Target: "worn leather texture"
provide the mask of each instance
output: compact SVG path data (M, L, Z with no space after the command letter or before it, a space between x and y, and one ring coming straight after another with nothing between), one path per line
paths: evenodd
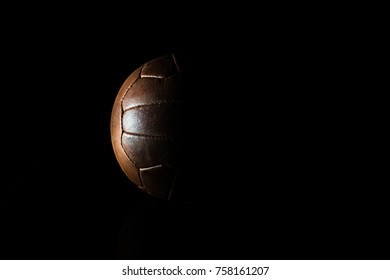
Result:
M128 178L143 191L153 196L164 199L171 199L175 188L175 183L180 166L178 161L180 142L182 138L182 123L185 103L184 98L185 93L183 75L174 54L170 54L155 59L144 64L134 71L125 81L119 91L114 103L111 119L111 136L114 153L121 168Z

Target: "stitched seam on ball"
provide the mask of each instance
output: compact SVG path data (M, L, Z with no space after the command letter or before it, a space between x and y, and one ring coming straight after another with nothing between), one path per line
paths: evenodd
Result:
M144 171L151 170L157 168L165 166L162 164L156 164L156 165L145 167L140 168L140 171Z
M160 136L152 135L148 135L136 133L123 131L123 135L124 134L135 136L147 138L152 138L166 140L173 140L176 138L172 137Z
M164 76L150 75L145 74L141 74L141 78L149 78L164 79L165 77Z
M171 79L181 74L181 72L176 72L170 75L165 77L166 76L145 75L147 74L140 75L141 80L142 79L146 79L144 78L149 79L147 78L154 79L160 79L165 80L163 79L167 80Z
M178 65L175 55L172 53L171 55L175 65L177 72L181 72L181 71Z
M123 113L129 110L143 107L152 106L156 106L172 104L177 104L182 102L173 100L172 101L168 100L170 101L154 102L155 103L142 104L134 106L127 108L124 110L123 111ZM122 108L123 110L123 106Z

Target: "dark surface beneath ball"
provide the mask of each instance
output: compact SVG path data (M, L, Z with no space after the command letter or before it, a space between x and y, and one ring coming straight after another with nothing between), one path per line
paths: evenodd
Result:
M338 51L324 52L320 44L287 32L262 35L260 39L238 33L210 41L200 36L186 36L186 41L153 40L135 45L133 38L126 44L112 33L99 30L96 34L86 33L76 39L72 33L58 33L52 36L49 44L43 31L36 36L36 45L16 53L11 63L4 65L4 86L2 139L3 161L0 202L1 232L0 259L345 259L382 258L381 252L389 252L388 233L383 218L388 211L381 191L361 149L362 137L357 137L361 121L350 108L352 98L346 97L336 81L342 76ZM172 52L182 57L192 78L192 108L187 112L192 116L189 133L193 136L187 156L189 168L183 179L191 193L192 203L170 203L150 197L137 189L122 172L113 153L110 138L110 116L113 103L120 86L132 71L147 61ZM7 41L5 56L16 51L11 40ZM101 41L118 42L111 47L104 47ZM64 41L69 43L64 51Z

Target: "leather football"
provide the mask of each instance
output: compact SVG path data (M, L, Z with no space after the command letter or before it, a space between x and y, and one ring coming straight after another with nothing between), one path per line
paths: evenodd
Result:
M118 93L113 106L110 125L112 146L117 160L124 173L141 190L155 197L163 199L171 199L175 190L180 166L180 157L181 141L183 137L183 121L185 109L185 98L184 75L174 53L151 60L137 69L125 80Z

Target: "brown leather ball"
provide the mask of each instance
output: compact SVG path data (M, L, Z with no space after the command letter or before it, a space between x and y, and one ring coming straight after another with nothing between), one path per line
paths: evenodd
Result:
M143 191L155 197L166 199L170 199L175 189L175 184L180 167L180 151L182 135L183 114L185 110L185 95L183 73L180 68L175 55L171 54L157 58L146 63L138 68L125 80L118 93L114 103L111 118L111 138L114 152L117 160L123 171L130 180Z

